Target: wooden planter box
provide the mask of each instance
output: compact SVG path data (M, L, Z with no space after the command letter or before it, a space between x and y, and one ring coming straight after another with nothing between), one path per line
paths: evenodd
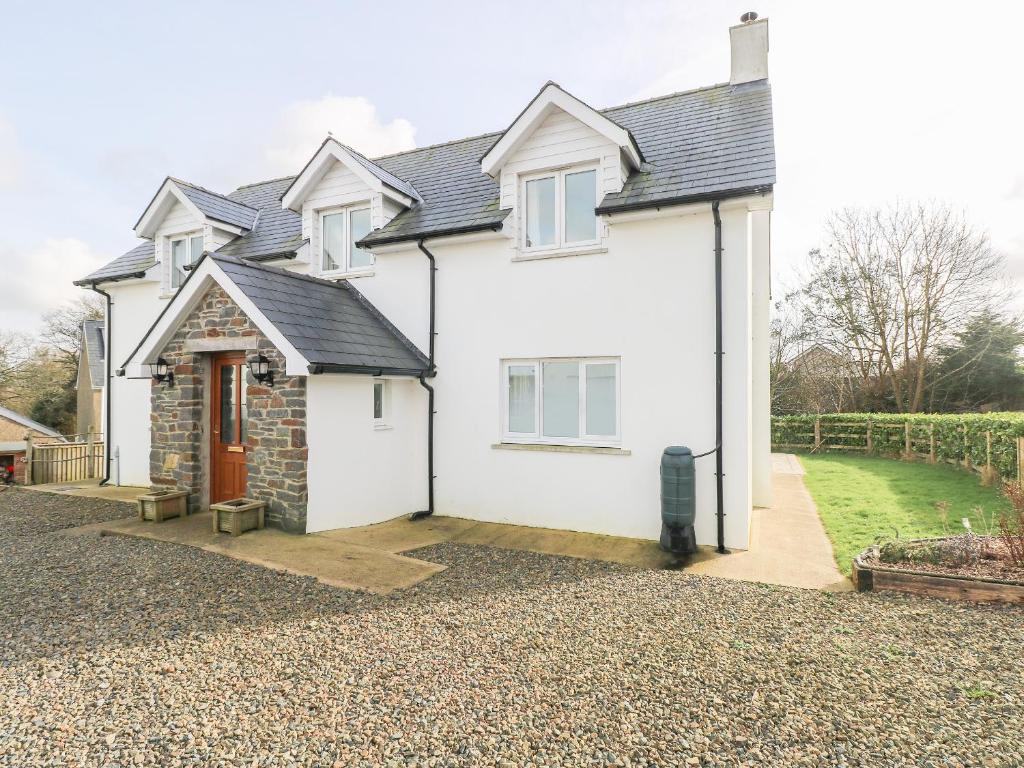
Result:
M212 524L214 533L226 532L234 536L240 536L245 531L264 528L264 520L265 502L241 498L210 505L213 520Z
M160 523L168 519L187 516L188 498L188 491L157 490L136 497L138 508L138 517L140 521L151 520Z
M868 557L876 554L877 548L873 546L859 555L853 560L852 577L857 591L869 591L886 590L933 597L980 602L1003 602L1024 605L1024 582L985 579L947 574L943 575L928 572L899 569L874 561L868 561Z

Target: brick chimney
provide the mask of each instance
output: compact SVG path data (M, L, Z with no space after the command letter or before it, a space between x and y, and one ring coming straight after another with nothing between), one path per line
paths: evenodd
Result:
M741 23L730 28L731 56L731 72L730 83L734 85L768 78L768 19L758 19L756 12L746 12L741 18Z

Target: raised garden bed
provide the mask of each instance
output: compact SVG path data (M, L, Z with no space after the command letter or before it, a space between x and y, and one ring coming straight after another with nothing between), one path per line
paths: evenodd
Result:
M894 542L873 546L859 554L853 561L852 577L858 591L887 590L934 597L982 602L1005 602L1024 605L1024 570L1013 565L998 537L961 536Z
M160 523L167 519L183 517L187 514L188 496L188 491L157 490L136 497L138 508L138 520L150 520Z
M265 502L243 498L217 503L210 506L214 533L226 532L234 536L240 536L245 531L264 528L264 518Z

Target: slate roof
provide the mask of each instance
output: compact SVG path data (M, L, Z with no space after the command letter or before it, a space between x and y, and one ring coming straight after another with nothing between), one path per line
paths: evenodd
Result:
M104 320L84 320L83 325L83 339L87 354L91 382L93 389L100 389L104 386L105 372L105 357Z
M85 285L125 279L143 275L145 271L156 264L154 242L146 240L141 242L129 251L80 280L75 281L74 285Z
M355 368L411 372L427 370L428 359L403 335L348 281L334 282L315 278L278 268L214 254L209 256L311 365L348 366Z
M61 437L60 433L55 430L7 408L0 406L0 418L9 420L27 428L51 437Z
M414 200L421 201L422 199L414 186L410 183L396 176L381 166L370 160L349 146L341 144L344 149L351 154L356 161L384 183Z
M665 96L600 111L632 134L645 159L643 166L631 175L620 193L606 195L597 210L604 213L732 196L771 189L776 179L770 84L765 80L738 85L724 84ZM510 211L499 209L499 183L481 172L480 160L502 133L498 132L368 160L368 164L411 186L422 200L361 241L368 246L499 227ZM295 178L288 177L239 188L226 198L260 211L253 231L220 248L217 252L255 260L291 257L302 244L300 214L280 208L280 197ZM153 265L151 242L138 247L78 283L121 278ZM141 249L149 247L149 262Z
M303 244L301 218L300 214L282 208L280 199L295 177L285 177L269 181L240 187L228 196L232 199L259 210L259 216L254 229L243 237L237 238L219 249L218 253L243 258L262 260L293 257L297 249Z
M244 229L251 230L257 218L258 210L241 201L228 196L222 195L179 179L172 179L186 197L208 218Z
M620 192L606 195L598 208L598 212L611 212L715 197L723 194L770 188L775 184L775 165L771 94L767 80L733 86L726 84L605 110L605 114L632 132L640 144L646 159L643 168L631 175Z

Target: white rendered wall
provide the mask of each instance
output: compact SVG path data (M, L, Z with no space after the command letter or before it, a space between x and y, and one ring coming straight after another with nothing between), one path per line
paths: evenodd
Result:
M307 532L370 524L413 513L427 507L426 430L426 393L415 379L390 379L390 400L389 429L375 429L373 417L373 377L323 374L308 377L307 398L308 487Z
M511 242L504 238L454 244L427 243L437 257L436 508L439 514L491 521L656 539L660 531L659 462L664 447L681 443L700 453L714 447L714 229L709 207L702 206L698 213L611 224L607 253L513 263ZM506 357L609 356L621 358L622 455L493 449L500 440L500 361ZM751 258L746 207L722 208L725 255L724 392L726 543L731 548L747 547L751 501ZM412 340L426 350L426 258L415 247L378 256L375 275L356 284ZM714 457L697 461L698 542L716 543Z
M754 506L769 507L773 502L771 455L771 432L770 355L769 325L770 321L770 210L756 210L749 213L749 229L751 244L753 274L752 309L752 383L752 486L753 502Z
M111 457L118 456L118 460L111 462L111 483L148 487L150 483L149 463L150 443L150 379L131 379L114 375L111 384L112 409L111 418ZM112 297L112 334L109 334L112 372L120 368L165 305L166 300L160 298L159 282L134 282L128 283L112 283L104 288ZM159 274L160 264L150 269L150 274Z

